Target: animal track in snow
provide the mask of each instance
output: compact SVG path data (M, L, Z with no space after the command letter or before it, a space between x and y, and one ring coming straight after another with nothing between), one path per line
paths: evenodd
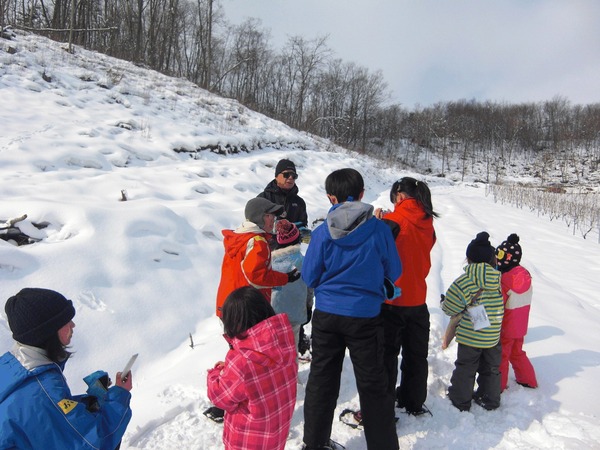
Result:
M83 291L78 295L78 299L81 304L93 310L100 311L108 311L107 305L103 301L96 297L92 291Z

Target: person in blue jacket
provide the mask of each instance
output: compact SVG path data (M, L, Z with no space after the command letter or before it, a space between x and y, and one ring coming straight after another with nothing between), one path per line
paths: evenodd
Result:
M0 449L99 449L113 450L119 448L121 440L132 415L130 404L132 381L131 372L123 381L119 372L116 376L116 386L108 387L110 383L107 373L99 371L83 379L89 384L88 395L72 395L63 373L64 366L71 353L67 350L75 325L72 320L75 314L72 302L59 293L52 290L39 288L25 288L7 300L5 310L12 336L16 342L11 350L0 357Z
M312 320L312 337L313 351L304 404L304 449L338 448L330 438L334 411L339 393L341 372L346 349L349 349L357 386L367 447L371 450L397 450L399 446L396 430L393 391L388 389L383 357L383 325L380 313L384 297L384 279L395 280L400 276L402 267L390 228L384 223L373 216L373 206L361 202L364 192L364 182L360 173L350 167L332 172L325 180L325 190L332 206L324 223L314 230L303 261L302 278L315 292L315 309Z
M306 284L300 279L295 282L273 288L271 296L271 304L276 313L286 313L291 324L297 349L301 338L300 329L307 321L307 311L312 310L313 302L313 290L307 288ZM301 234L297 226L285 219L279 219L276 224L276 235L277 247L271 252L273 270L286 273L295 269L301 273L304 256L301 251Z

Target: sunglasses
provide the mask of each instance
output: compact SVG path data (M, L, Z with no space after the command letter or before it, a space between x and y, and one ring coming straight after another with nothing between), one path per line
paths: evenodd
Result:
M281 172L280 174L286 179L290 178L290 177L294 179L294 180L298 178L298 174L294 172Z

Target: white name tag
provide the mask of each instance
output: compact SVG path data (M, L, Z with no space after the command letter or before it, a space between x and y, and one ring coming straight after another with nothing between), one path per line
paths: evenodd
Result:
M470 317L473 324L473 328L477 331L490 326L490 322L484 306L482 305L475 305L477 306L472 306L468 308L468 313Z

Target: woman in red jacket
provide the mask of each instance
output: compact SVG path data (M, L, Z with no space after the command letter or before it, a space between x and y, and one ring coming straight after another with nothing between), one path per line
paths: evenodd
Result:
M225 361L217 363L214 368L209 370L207 378L208 396L212 403L225 411L223 438L226 450L284 450L296 401L297 375L296 348L292 329L286 314L276 314L270 304L259 290L250 286L237 289L228 296L223 306L222 315L225 337L230 346Z
M400 384L395 391L398 407L405 408L407 413L418 416L428 411L424 405L427 393L428 364L427 360L430 324L430 316L426 303L427 284L426 279L431 266L430 253L436 239L432 218L440 216L433 210L430 191L426 183L410 177L404 177L394 183L390 192L390 200L394 205L394 211L386 213L378 209L376 213L377 217L383 219L392 229L397 250L403 265L403 274L394 282L401 290L401 296L384 302L381 313L384 324L385 339L384 344L384 357L390 392L395 389L398 373L398 356L402 350L401 375Z
M519 236L513 233L503 242L496 249L498 270L502 273L501 280L501 286L505 307L504 316L501 331L502 357L500 366L501 378L501 392L506 389L508 382L509 362L513 368L517 383L530 388L538 387L535 371L523 348L524 337L527 333L532 294L532 279L528 271L520 265L522 250L519 244Z

